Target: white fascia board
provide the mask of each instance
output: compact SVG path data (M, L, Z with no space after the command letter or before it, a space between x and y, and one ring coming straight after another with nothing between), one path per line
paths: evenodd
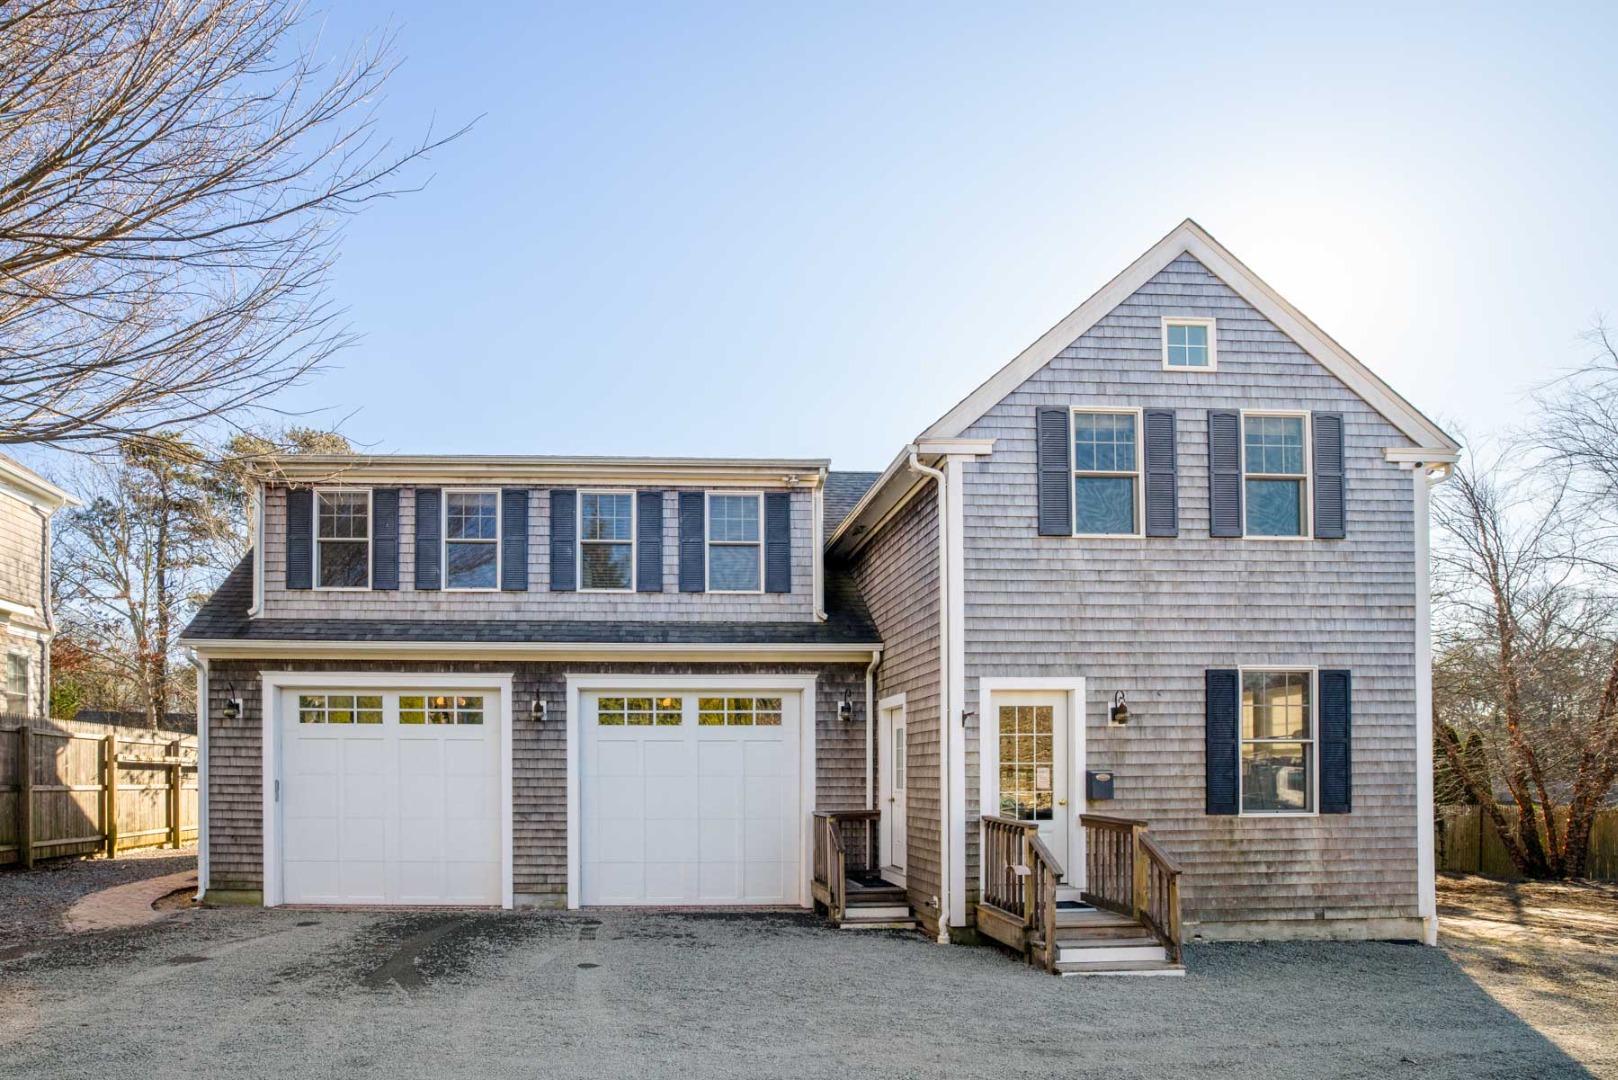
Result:
M905 446L860 499L826 543L826 551L845 555L850 554L880 531L881 524L891 517L928 478L917 474L909 468L910 453L915 452L923 464L934 465L952 456L979 457L991 454L995 443L993 439L924 438Z
M1461 455L1459 449L1446 447L1419 447L1386 448L1383 453L1386 461L1396 464L1417 466L1422 465L1446 465L1456 463Z
M4 458L0 458L0 490L26 503L47 513L53 513L67 506L83 506L82 500Z
M684 661L722 663L727 661L832 662L866 662L880 643L791 645L787 644L723 644L717 645L509 642L466 643L361 641L248 641L226 640L186 640L184 644L205 659L379 657L391 656L412 659L489 659L492 654L506 660L641 661Z
M273 475L275 482L324 482L340 477L344 482L393 483L408 485L484 483L496 484L555 485L688 484L709 487L744 485L758 487L819 487L830 464L826 459L754 459L596 458L412 455L361 456L301 455L259 459L259 464Z
M922 433L924 437L955 438L1179 256L1192 255L1416 444L1459 451L1460 445L1270 287L1189 218Z

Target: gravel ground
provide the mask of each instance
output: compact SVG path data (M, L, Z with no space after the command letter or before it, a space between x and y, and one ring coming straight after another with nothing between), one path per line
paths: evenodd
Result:
M0 954L17 947L63 936L62 916L73 903L91 892L154 877L196 868L195 844L177 849L153 847L126 852L111 860L100 858L70 858L38 862L30 872L11 867L0 868Z
M1607 883L1508 882L1472 875L1444 874L1438 878L1442 943L1461 968L1497 1001L1532 1025L1598 1077L1618 1080L1618 885Z
M832 931L807 916L305 911L199 908L152 927L87 936L0 964L0 1056L7 1077L297 1077L477 1077L908 1077L1285 1078L1364 1077L1547 1078L1588 1076L1575 1062L1484 993L1440 950L1388 944L1205 945L1189 949L1186 978L1058 979L1037 973L988 948L939 947L910 934Z

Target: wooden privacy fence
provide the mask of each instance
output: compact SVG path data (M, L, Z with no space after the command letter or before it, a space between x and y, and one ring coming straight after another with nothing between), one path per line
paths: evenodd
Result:
M1436 865L1439 871L1469 872L1504 877L1516 876L1517 872L1492 821L1480 807L1463 805L1438 807L1435 833ZM1586 871L1587 878L1602 880L1618 880L1618 807L1598 810L1593 821ZM1514 827L1517 817L1516 808L1505 809L1507 819ZM1567 815L1564 808L1556 814L1560 826L1565 829Z
M161 845L176 847L197 837L197 757L195 737L112 730L75 730L69 726L0 718L0 864L32 865L35 859L102 852L111 857L124 850Z

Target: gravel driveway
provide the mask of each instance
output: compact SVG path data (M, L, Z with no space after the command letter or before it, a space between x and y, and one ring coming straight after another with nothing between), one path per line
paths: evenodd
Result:
M389 1077L601 1077L922 1076L1162 1078L1171 1077L1573 1077L1587 1074L1480 990L1439 950L1397 945L1225 945L1192 947L1185 979L1057 979L1036 973L987 948L938 947L910 934L833 932L806 916L297 911L189 910L158 926L82 937L0 965L0 1056L7 1077Z

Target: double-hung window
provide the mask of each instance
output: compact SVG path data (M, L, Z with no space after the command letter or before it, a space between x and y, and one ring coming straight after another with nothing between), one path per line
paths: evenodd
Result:
M370 490L316 490L317 540L315 547L317 586L324 589L367 589L370 584Z
M491 590L498 587L500 514L498 491L451 491L444 493L446 589Z
M632 571L634 556L634 495L628 492L580 492L580 581L582 590L627 591L633 587Z
M1312 813L1315 808L1315 745L1312 670L1254 670L1244 669L1241 674L1241 808L1243 813Z
M1139 493L1138 414L1133 411L1101 411L1075 410L1073 414L1074 532L1078 535L1135 535L1139 533Z
M758 592L761 588L762 546L761 541L762 495L709 494L708 499L708 592Z
M7 657L7 664L5 694L3 702L3 711L15 715L28 715L31 711L30 678L29 657L22 653L9 653Z
M1301 537L1307 535L1308 494L1307 417L1302 414L1247 413L1243 418L1244 467L1246 534L1252 536Z
M1215 320L1207 318L1164 318L1162 324L1163 346L1163 365L1166 370L1183 371L1213 371L1216 367L1216 335Z

